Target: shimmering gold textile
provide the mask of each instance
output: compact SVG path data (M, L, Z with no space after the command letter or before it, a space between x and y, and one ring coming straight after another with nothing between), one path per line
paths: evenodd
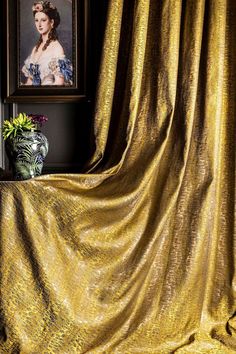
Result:
M236 0L111 0L109 10L95 116L96 151L90 162L89 173L82 175L52 175L25 182L1 183L1 235L0 250L1 272L1 353L42 354L108 353L123 354L211 353L218 354L236 353L235 247L235 199L236 35Z

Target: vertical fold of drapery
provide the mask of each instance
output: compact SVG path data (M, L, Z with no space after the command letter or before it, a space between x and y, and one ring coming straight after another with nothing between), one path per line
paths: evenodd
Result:
M72 354L77 353L164 353L236 353L235 290L235 203L236 73L236 3L232 0L165 0L161 1L139 0L111 0L109 8L94 121L96 151L90 162L87 175L51 175L24 182L1 182L0 269L1 309L0 352L5 353L37 354L42 353Z

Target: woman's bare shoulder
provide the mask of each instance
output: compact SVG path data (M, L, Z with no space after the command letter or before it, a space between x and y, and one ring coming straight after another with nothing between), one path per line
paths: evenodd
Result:
M58 40L51 42L50 48L50 52L51 50L55 56L62 56L64 55L64 51L62 46L61 45Z
M37 49L36 48L38 47L34 46L31 52L31 54L27 57L30 58L33 60L34 60L37 52Z
M36 52L36 46L34 46L31 53L31 56L35 54Z

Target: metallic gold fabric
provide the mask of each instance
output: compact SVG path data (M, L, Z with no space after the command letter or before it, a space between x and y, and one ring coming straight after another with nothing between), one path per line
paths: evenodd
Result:
M235 190L236 42L236 0L110 0L95 118L96 151L90 162L90 173L82 175L52 175L25 182L1 183L1 240L0 245L1 277L1 353L42 354L106 353L135 354L236 353L235 280Z

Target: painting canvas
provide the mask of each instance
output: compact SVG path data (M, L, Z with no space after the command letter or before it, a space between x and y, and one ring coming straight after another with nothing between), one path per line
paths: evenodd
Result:
M19 19L20 49L19 53L20 59L19 61L20 85L47 86L51 86L55 85L62 86L73 86L74 82L73 76L74 58L73 48L76 48L73 44L73 5L72 0L33 1L25 0L19 0Z
M50 1L40 0L4 0L6 7L6 22L5 26L6 30L5 38L6 42L6 65L7 71L6 80L7 84L6 93L6 101L12 102L32 100L38 102L49 101L50 99L60 101L71 101L86 97L87 72L86 71L88 58L87 53L88 25L88 0L54 0Z

